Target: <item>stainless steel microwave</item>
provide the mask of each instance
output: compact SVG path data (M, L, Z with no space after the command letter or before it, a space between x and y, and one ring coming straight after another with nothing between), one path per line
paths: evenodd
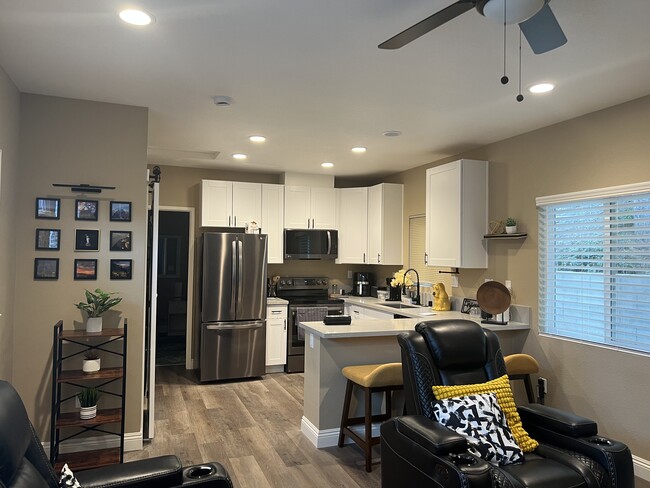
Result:
M338 230L314 229L284 229L284 260L315 260L336 259L338 256Z

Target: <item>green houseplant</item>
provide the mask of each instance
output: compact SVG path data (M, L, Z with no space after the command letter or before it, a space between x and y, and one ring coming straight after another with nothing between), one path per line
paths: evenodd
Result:
M82 371L85 373L91 373L99 371L101 367L101 359L95 351L91 349L84 354L84 358L82 366Z
M89 388L84 388L77 393L77 397L81 408L80 411L80 418L85 419L90 419L95 417L97 413L97 406L98 400L101 395L100 391L94 387L87 387Z
M508 217L505 221L506 233L511 234L516 233L517 231L517 220L511 217Z
M105 292L98 288L93 292L85 290L86 303L82 302L75 304L77 308L87 313L88 319L86 326L87 332L100 332L102 329L102 314L114 306L120 303L122 299L121 297L116 297L117 292Z

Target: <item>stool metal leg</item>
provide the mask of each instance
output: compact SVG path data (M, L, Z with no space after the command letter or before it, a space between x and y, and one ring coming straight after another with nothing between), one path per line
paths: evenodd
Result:
M365 468L367 472L371 472L372 454L372 444L371 440L372 434L372 392L371 388L364 388L365 400L365 445L363 446L365 455Z
M341 423L339 436L338 443L338 447L344 447L345 429L348 424L348 418L351 401L352 392L354 383L350 379L347 382Z

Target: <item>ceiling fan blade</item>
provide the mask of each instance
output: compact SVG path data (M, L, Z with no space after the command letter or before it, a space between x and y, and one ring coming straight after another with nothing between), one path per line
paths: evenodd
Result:
M532 49L535 54L541 54L557 48L565 44L567 40L556 18L547 3L539 12L529 19L519 24L522 31Z
M471 9L475 6L476 0L459 0L459 1L441 10L380 44L378 47L382 49L397 49L402 47L425 34L462 14Z

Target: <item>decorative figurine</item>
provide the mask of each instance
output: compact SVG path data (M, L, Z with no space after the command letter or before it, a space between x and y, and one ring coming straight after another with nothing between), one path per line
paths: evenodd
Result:
M433 310L438 311L447 311L451 310L451 303L448 295L446 291L443 283L438 283L433 286L434 303Z

